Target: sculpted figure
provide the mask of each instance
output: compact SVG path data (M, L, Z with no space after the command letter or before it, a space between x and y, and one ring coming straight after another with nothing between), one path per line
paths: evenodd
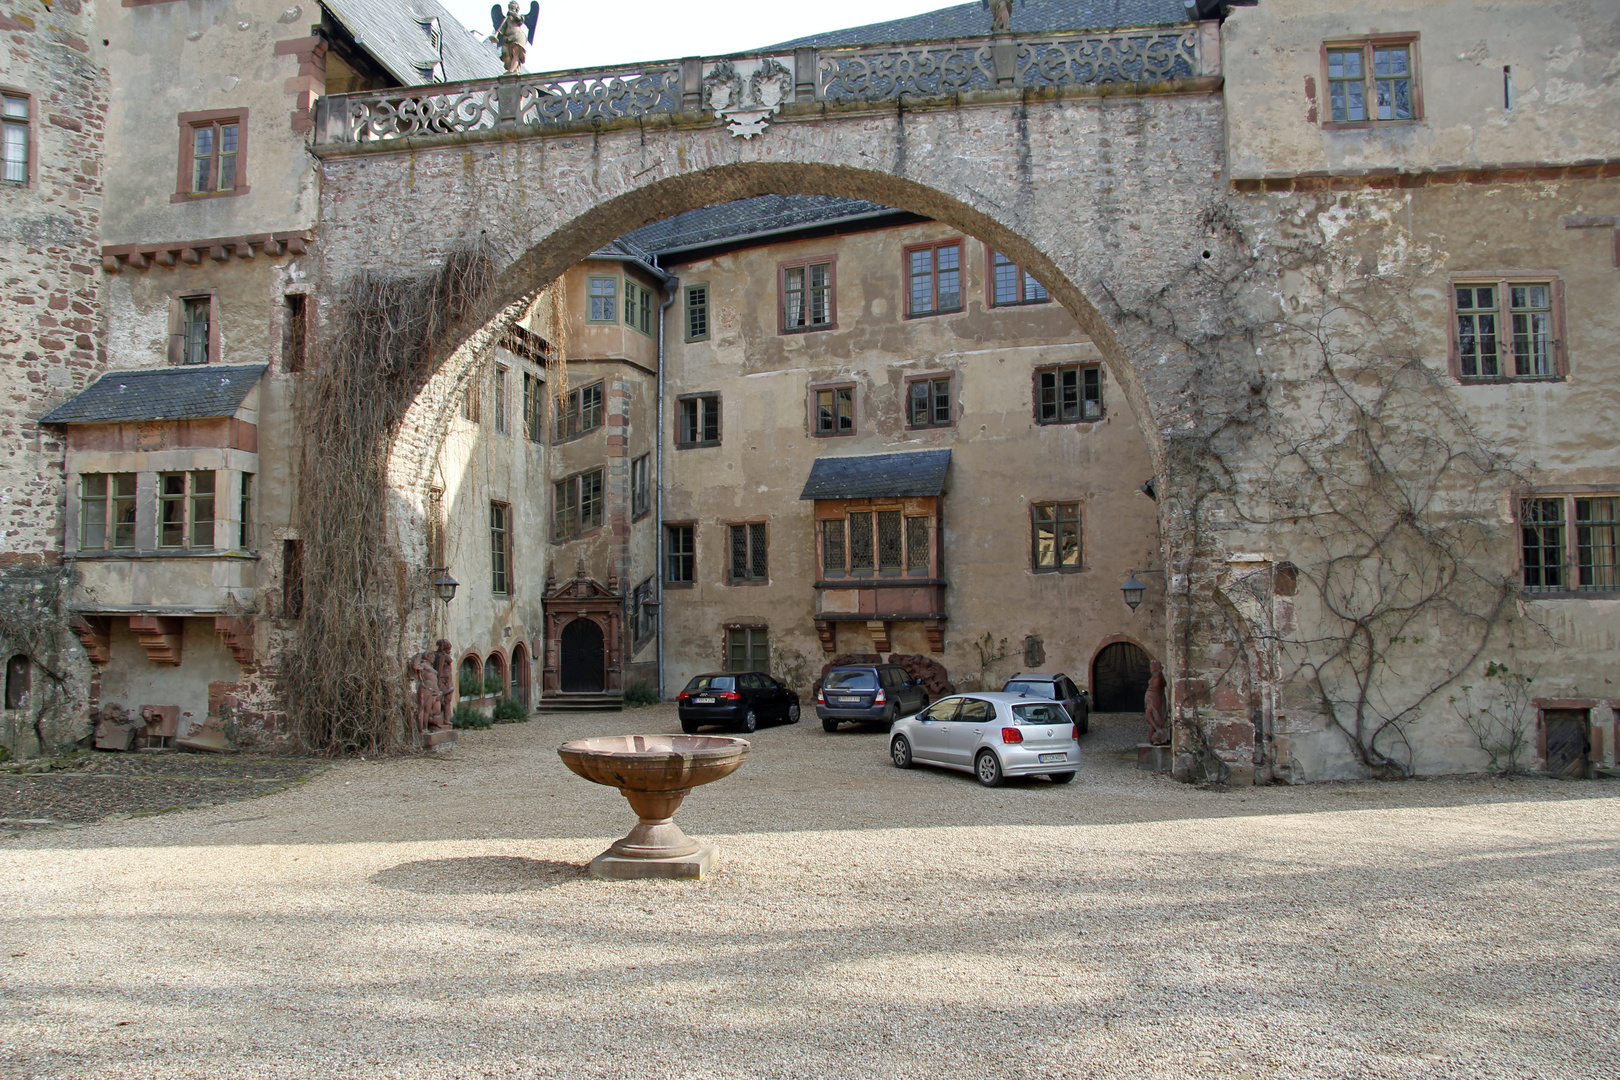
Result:
M1170 741L1170 730L1167 722L1166 683L1162 670L1162 665L1157 661L1150 661L1150 677L1146 691L1144 702L1146 718L1149 730L1149 742L1154 745L1168 745Z
M438 673L435 666L436 653L423 651L415 655L411 662L411 669L417 681L417 730L423 733L438 727L442 712L442 696L440 692Z
M439 639L436 643L437 652L433 654L440 700L439 729L448 729L452 726L451 717L457 698L457 688L455 678L455 665L449 639Z
M538 0L531 2L529 12L526 16L520 14L517 0L510 0L503 18L499 4L492 7L491 14L496 33L488 40L499 43L500 55L507 74L514 74L520 71L526 57L526 44L532 44L538 19Z
M990 11L992 16L992 32L996 34L1010 33L1010 24L1013 0L983 0Z

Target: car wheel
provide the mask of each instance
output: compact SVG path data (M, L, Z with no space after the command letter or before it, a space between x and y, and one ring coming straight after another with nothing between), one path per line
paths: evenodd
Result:
M749 709L742 720L739 725L739 730L744 733L752 733L757 730L758 722L757 715L753 709Z
M1070 772L1049 774L1049 779L1056 784L1066 784L1074 779L1075 773Z
M823 730L830 733L836 731L838 727L838 721L828 718L823 718L822 723Z
M904 769L910 768L912 764L912 755L909 741L903 736L898 736L891 742L891 757L896 768Z
M975 763L975 775L982 785L988 787L996 787L1002 785L1004 778L1002 768L998 759L993 751L986 750L980 753Z
M694 734L698 731L700 726L697 722L689 720L681 720L681 727L684 733L689 734Z
M795 703L789 705L786 714L786 722L789 724L798 724L801 718L801 710L799 704Z

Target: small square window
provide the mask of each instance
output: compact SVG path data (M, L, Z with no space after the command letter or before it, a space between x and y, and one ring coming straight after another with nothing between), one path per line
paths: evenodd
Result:
M1417 37L1412 35L1329 43L1323 47L1323 60L1328 99L1328 123L1336 125L1357 125L1421 119L1420 93L1417 75Z
M855 433L854 404L854 386L815 389L815 434L819 436L849 435Z
M1096 420L1103 418L1103 404L1101 398L1101 368L1096 365L1064 365L1056 367L1036 369L1035 414L1037 422L1044 425Z
M677 447L684 448L719 445L721 439L719 395L694 395L678 400L679 422Z
M953 422L951 403L951 376L938 376L912 380L908 384L908 409L909 427L916 428L950 426Z
M808 261L781 267L779 278L781 328L784 333L833 328L836 321L833 265L831 261Z

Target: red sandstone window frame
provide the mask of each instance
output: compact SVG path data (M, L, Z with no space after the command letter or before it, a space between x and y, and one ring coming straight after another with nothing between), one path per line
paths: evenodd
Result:
M837 296L837 255L816 255L778 262L776 269L778 328L779 335L811 333L838 329ZM789 327L787 321L787 272L794 269L803 269L805 273L805 325ZM808 323L811 295L810 274L812 266L827 266L828 273L827 296L827 322L814 324Z
M40 157L39 128L39 97L25 88L0 83L0 95L25 100L29 112L26 119L8 118L3 123L24 127L27 139L24 180L19 183L0 183L0 188L26 189L38 187L38 169Z
M220 303L217 289L213 288L178 290L170 293L170 308L168 362L175 366L204 366L220 363L222 339L220 321ZM185 321L186 301L208 300L209 311L208 356L204 365L187 365L185 359L186 337L186 325Z
M1567 378L1569 370L1566 342L1565 293L1563 282L1554 271L1511 270L1451 274L1447 281L1447 326L1448 368L1453 377L1467 385L1536 382L1558 382ZM1511 295L1510 288L1546 284L1550 287L1550 318L1553 338L1550 345L1551 373L1543 375L1493 374L1495 375L1464 374L1459 318L1463 311L1459 307L1459 289L1474 287L1491 287L1497 291L1494 311L1498 319L1498 367L1514 365Z
M923 318L963 312L966 308L968 287L966 237L959 235L932 241L905 245L902 249L902 296L904 300L906 319ZM957 247L958 302L954 307L944 308L939 306L939 268L938 249ZM930 261L930 307L923 310L913 308L912 271L912 255L923 251L933 252Z
M1420 35L1414 32L1336 38L1323 41L1319 50L1319 81L1320 92L1314 105L1319 125L1323 130L1350 130L1407 125L1424 122L1425 117L1420 50ZM1376 109L1375 78L1373 67L1373 49L1386 46L1406 46L1409 51L1410 79L1412 85L1411 118L1333 121L1329 70L1329 53L1362 49L1364 100L1370 109Z
M857 416L858 392L856 384L850 380L820 384L814 384L809 387L808 400L808 431L811 438L837 438L854 436L858 430ZM820 395L826 393L833 395L833 430L822 431L820 425ZM838 395L839 391L849 391L849 426L847 430L838 430Z
M985 243L984 248L986 259L986 298L988 307L1007 307L1041 305L1052 302L1048 289L1023 267ZM1003 301L997 299L997 255L1007 259L1016 274L1016 299ZM1027 290L1031 282L1041 291L1041 295L1034 297L1028 295Z
M179 114L179 148L176 191L171 197L171 203L199 201L208 199L235 197L248 194L251 189L248 182L249 144L249 109L239 109L198 111ZM236 174L234 186L231 190L200 192L192 192L193 132L200 127L211 126L216 127L225 122L237 124Z

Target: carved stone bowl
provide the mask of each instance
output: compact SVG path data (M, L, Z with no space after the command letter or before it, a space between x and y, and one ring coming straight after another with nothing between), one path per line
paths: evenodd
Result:
M569 742L559 747L558 754L570 770L590 781L620 789L638 815L638 825L591 863L594 874L611 877L702 877L712 865L715 850L688 837L671 819L691 788L723 778L741 766L751 746L746 740L722 737L679 735L635 735L600 737Z

